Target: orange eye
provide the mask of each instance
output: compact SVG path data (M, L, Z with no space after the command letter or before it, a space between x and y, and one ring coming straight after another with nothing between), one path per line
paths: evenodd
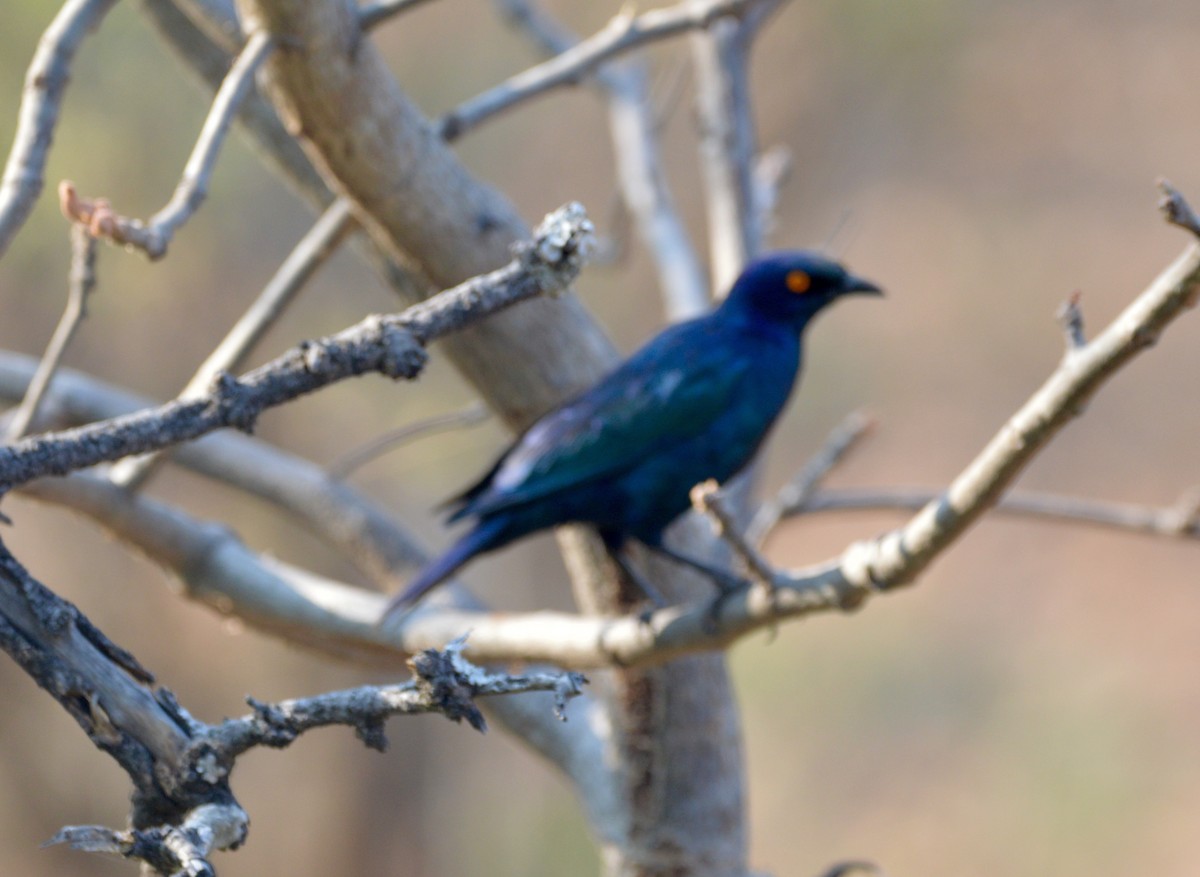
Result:
M807 273L801 270L794 270L787 273L785 282L789 290L794 293L803 293L809 289L812 283L811 278Z

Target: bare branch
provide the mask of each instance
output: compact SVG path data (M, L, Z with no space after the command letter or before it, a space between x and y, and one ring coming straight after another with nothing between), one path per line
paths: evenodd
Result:
M586 680L580 673L546 672L518 675L492 673L472 664L461 655L466 643L466 636L455 639L443 651L425 650L408 661L415 679L399 685L361 687L272 704L248 700L255 712L250 716L227 720L209 730L206 742L221 760L230 762L244 752L259 745L282 749L304 732L316 728L337 725L351 726L367 746L383 752L388 744L383 734L383 721L392 716L440 712L456 723L464 719L477 731L486 731L486 722L473 701L476 697L542 691L555 693L555 714L564 722L566 701L581 694Z
M242 43L241 32L231 3L190 0L148 0L138 6L165 43L177 54L187 70L195 75L204 92L212 96L220 88ZM316 209L323 210L335 196L304 152L299 142L285 128L274 108L258 88L253 88L240 103L236 118L251 145L258 148L267 160L267 167L274 167L287 182Z
M152 812L159 814L192 807L228 792L223 783L189 786L182 756L194 724L167 693L153 685L153 677L128 653L111 642L72 606L32 578L0 542L0 647L71 714L95 745L113 757L135 784L133 827L144 827Z
M595 70L595 78L608 93L610 125L614 142L617 170L623 201L635 218L638 230L657 269L668 318L673 321L696 315L708 306L708 284L683 221L679 216L667 184L658 143L658 124L651 107L643 66L628 62L621 65L608 65ZM530 0L502 0L501 5L506 14L548 52L560 55L579 45L579 41Z
M477 402L461 409L432 417L401 427L375 439L365 445L355 449L328 465L327 470L331 477L343 479L367 463L414 439L445 430L456 429L480 423L488 419L491 413L481 404Z
M756 221L761 237L765 240L774 229L780 193L791 174L793 166L793 158L791 150L787 146L777 145L762 152L756 160L753 171L754 206L756 214Z
M1200 237L1200 219L1179 191L1172 186L1165 178L1160 178L1157 183L1161 196L1159 206L1167 221L1195 235Z
M203 397L220 374L236 370L320 266L326 262L345 238L356 226L349 202L339 198L334 201L283 262L255 301L198 369L178 398L183 400ZM113 467L109 477L114 483L130 488L138 486L153 469L160 453L124 459Z
M236 55L245 43L233 0L164 0L180 10L212 43L220 47L230 55Z
M68 82L70 65L84 37L97 27L116 0L68 0L43 35L27 72L15 137L0 185L0 257L4 254L12 240L28 218L44 184L44 171L58 118L60 104Z
M95 240L81 225L71 224L70 231L72 254L67 305L24 398L9 423L6 432L6 440L11 443L25 434L33 420L75 332L85 316L87 299L95 285L95 268L96 248Z
M874 428L875 421L862 412L853 412L843 420L827 438L824 445L808 462L793 479L777 492L775 496L760 505L746 530L745 538L751 545L760 546L781 519L803 505L833 468Z
M742 22L730 19L717 22L707 30L691 36L697 81L697 112L700 135L701 162L708 202L708 223L712 281L715 289L728 290L746 263L761 249L762 237L753 171L757 147L749 91L748 74L750 31Z
M1200 522L1195 518L1200 497L1194 489L1187 491L1171 506L1160 507L1030 492L1015 492L1002 498L994 508L998 514L1043 518L1067 523L1096 525L1126 531L1169 538L1200 539ZM936 500L939 494L936 490L900 487L896 488L838 489L823 489L783 509L782 517L840 511L891 510L915 511Z
M773 591L776 575L775 571L739 530L735 515L713 479L694 486L690 495L693 508L709 517L719 538L727 543L748 571L755 582Z
M69 183L64 184L60 205L68 218L86 225L94 236L103 237L117 244L141 250L153 261L164 256L174 234L195 212L204 200L216 158L240 101L251 88L255 71L274 46L270 34L259 32L251 36L221 85L172 199L146 223L121 216L113 211L105 201L79 198Z
M565 289L579 273L592 240L592 228L581 206L573 203L547 216L533 241L521 247L510 265L470 281L396 315L374 316L333 336L303 344L239 378L222 376L203 399L172 402L153 410L52 435L34 437L0 449L0 492L43 475L59 475L103 462L180 443L229 425L249 431L260 412L346 378L376 371L393 378L412 378L423 368L425 344L524 299Z
M724 17L743 15L755 0L685 0L675 6L653 10L634 16L627 12L616 15L605 28L556 57L516 75L480 95L465 102L442 117L438 125L442 136L449 140L456 139L488 118L517 104L563 84L573 84L607 60L650 42L711 25Z
M159 825L143 830L117 830L99 826L66 826L43 846L64 843L82 852L115 854L127 859L144 862L157 873L198 877L215 877L216 873L208 859L212 852L236 847L246 839L250 820L242 808L232 803L205 803L186 813L178 825Z
M391 513L350 486L331 477L318 465L256 439L231 432L213 434L179 448L174 458L184 467L258 497L295 518L304 527L339 552L382 590L394 590L402 583L405 572L428 559ZM71 425L116 417L151 406L151 401L65 368L56 378L44 408L55 413L56 419ZM35 363L27 357L0 351L0 396L20 399L32 375ZM128 516L125 505L104 502L76 503L78 491L67 491L53 499L107 523ZM131 528L122 538L132 537L134 546L153 554L138 537L149 539L157 527L152 519ZM118 498L127 491L109 491L110 498Z
M364 31L372 29L392 17L423 4L429 0L376 0L376 2L366 3L359 7L358 13L360 26Z

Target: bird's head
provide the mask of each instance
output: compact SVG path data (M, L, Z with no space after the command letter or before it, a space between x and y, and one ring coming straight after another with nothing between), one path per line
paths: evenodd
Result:
M841 264L810 251L783 251L765 255L749 264L736 281L727 298L727 306L777 322L792 324L800 331L811 317L837 298L850 293L881 295L882 291L877 285L850 273Z

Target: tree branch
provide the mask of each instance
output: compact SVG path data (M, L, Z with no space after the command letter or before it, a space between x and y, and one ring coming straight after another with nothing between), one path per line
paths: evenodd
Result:
M396 522L390 512L325 472L320 466L257 439L234 433L215 433L179 448L174 459L187 469L262 499L290 516L345 557L380 589L394 590L404 581L404 573L427 559L412 537ZM57 420L73 424L118 417L150 406L150 401L68 369L63 369L55 381L44 408L53 411ZM26 356L0 351L0 397L20 399L36 365ZM57 499L105 523L123 518L123 506L104 503L75 503L79 491L68 490ZM141 522L124 537L141 550L148 550L145 543L155 528L152 522ZM119 499L126 491L114 490L108 495Z
M1200 539L1200 522L1197 518L1200 495L1193 489L1185 492L1170 506L1151 506L1030 492L1015 492L1002 498L995 506L996 513L1026 517L1030 516L1068 523L1097 525L1126 531L1169 538ZM889 510L916 511L938 498L938 492L927 488L822 489L783 509L782 518L835 511Z
M715 21L725 17L742 15L756 0L685 0L675 6L652 10L635 16L626 12L618 14L600 31L553 58L514 76L497 86L463 103L442 117L439 123L439 132L448 139L459 137L491 116L560 85L574 83L609 59L653 41L693 30L709 27Z
M44 172L58 118L60 105L69 79L70 65L85 36L94 30L114 4L116 0L68 0L43 35L27 72L15 137L0 185L0 257L4 254L12 240L28 218L44 185Z
M725 19L692 36L693 56L697 77L697 113L701 131L700 142L701 163L708 201L709 244L713 287L718 290L727 290L749 260L755 257L762 247L764 214L755 174L757 147L749 85L749 52L754 35L764 19L782 4L782 0L766 0L749 11L743 20Z
M367 686L272 704L248 699L254 711L250 716L227 720L209 730L206 742L220 761L230 763L245 751L258 746L284 748L306 731L332 725L349 725L367 746L383 752L388 744L383 734L383 722L392 716L440 712L456 723L464 720L479 732L487 731L486 721L474 702L476 697L539 691L553 692L555 700L554 714L563 722L567 700L580 695L587 678L576 672L539 672L517 675L492 673L472 664L461 655L468 639L464 635L449 643L443 651L425 650L408 661L415 678L401 685Z
M252 35L230 69L217 93L181 179L170 201L146 223L121 216L113 211L106 200L79 198L71 184L65 182L60 189L60 206L67 217L88 227L93 236L106 238L114 243L141 250L153 261L165 255L173 235L195 212L203 202L218 153L240 102L252 87L254 73L273 47L273 38L263 31Z
M278 405L342 379L376 371L393 378L412 378L424 367L426 344L511 304L533 296L562 291L578 275L592 241L592 227L581 207L570 204L547 217L532 242L519 248L514 260L501 269L468 282L397 315L374 316L331 337L305 343L239 378L223 375L205 397L172 402L152 410L56 434L30 438L0 450L0 493L43 475L59 475L100 463L173 445L229 425L249 431L258 415L266 408Z
M222 373L234 371L242 365L245 359L321 265L329 259L349 233L356 227L349 204L345 199L336 199L298 243L248 309L196 371L178 398L182 400L202 397ZM128 488L136 487L151 473L160 454L153 454L125 459L115 465L109 475L113 482Z
M327 465L326 469L331 477L344 479L366 464L410 441L443 431L459 429L478 424L487 420L491 415L484 406L476 402L465 407L404 425L351 450Z
M389 19L397 15L423 4L429 0L375 0L360 6L358 11L360 27L365 31L370 30Z
M242 44L241 32L231 3L198 3L194 0L143 0L139 7L157 33L199 82L210 101L222 84ZM250 145L265 158L268 167L274 167L292 188L318 210L323 210L335 196L293 136L286 130L274 108L256 86L241 101L235 117Z
M71 224L70 231L72 254L67 303L64 312L25 395L4 432L6 441L15 441L27 432L57 370L75 332L86 315L87 300L95 285L96 242L81 225Z
M782 518L793 513L793 509L802 508L825 477L874 427L874 421L861 412L854 412L846 418L827 438L823 446L794 477L769 500L762 503L754 514L746 530L745 538L751 545L760 546Z
M650 104L644 67L630 62L621 65L611 64L597 68L593 76L608 94L610 127L614 143L617 171L623 202L630 210L647 251L656 266L669 321L695 316L709 305L708 282L667 184L658 142L659 126ZM580 41L530 0L501 0L500 4L506 15L548 53L560 55L578 46Z

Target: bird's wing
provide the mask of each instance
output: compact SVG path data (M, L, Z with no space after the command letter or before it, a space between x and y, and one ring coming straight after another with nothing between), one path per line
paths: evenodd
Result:
M526 432L485 478L461 496L462 508L453 517L486 514L621 473L657 452L669 452L673 446L703 431L732 403L750 366L745 357L722 355L723 347L704 333L696 338L698 326L688 333L663 335L595 387L542 419Z

